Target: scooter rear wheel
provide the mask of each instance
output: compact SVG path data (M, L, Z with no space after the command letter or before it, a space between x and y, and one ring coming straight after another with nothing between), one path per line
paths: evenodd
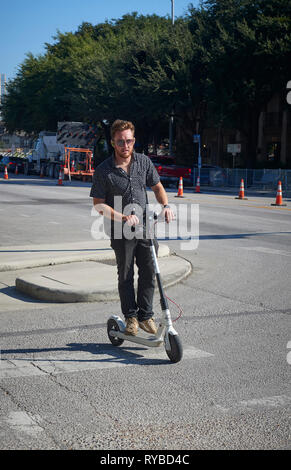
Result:
M178 335L174 335L170 333L168 336L169 339L170 349L166 349L166 352L170 360L175 363L179 362L182 358L183 354L183 350L182 343Z
M113 336L112 336L108 333L112 330L116 331L120 331L120 328L117 321L110 317L107 323L107 331L109 339L114 346L120 346L124 341L124 339Z

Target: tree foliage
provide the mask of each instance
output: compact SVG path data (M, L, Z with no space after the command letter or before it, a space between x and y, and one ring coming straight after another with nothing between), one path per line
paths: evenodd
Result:
M55 130L58 121L83 121L97 123L103 128L107 136L110 125L115 118L129 119L135 122L137 130L137 141L143 149L149 142L156 141L167 134L170 115L174 112L180 155L191 153L193 133L203 133L203 129L209 125L219 128L231 126L241 131L246 138L249 146L248 155L254 160L257 135L258 114L275 92L283 93L291 73L291 4L289 0L206 0L200 2L199 9L190 4L186 15L177 19L173 26L170 19L155 15L143 16L134 12L101 24L82 23L75 33L57 33L52 44L45 44L45 54L38 56L28 55L19 68L16 78L8 83L8 93L2 108L5 124L9 131L22 130L33 134L43 129Z

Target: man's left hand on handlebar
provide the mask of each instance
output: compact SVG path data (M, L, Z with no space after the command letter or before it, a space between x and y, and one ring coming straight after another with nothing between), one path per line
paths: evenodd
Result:
M162 213L162 215L165 219L167 223L170 223L173 219L174 221L175 216L171 208L169 207L164 207Z

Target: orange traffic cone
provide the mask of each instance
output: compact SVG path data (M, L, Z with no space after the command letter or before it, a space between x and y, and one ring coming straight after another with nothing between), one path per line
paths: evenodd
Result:
M198 175L196 185L196 193L200 193L200 178Z
M278 183L276 198L276 202L270 205L277 206L285 206L288 204L284 204L282 200L282 185L280 180Z
M58 185L62 185L62 169L60 169L59 174Z
M5 166L4 173L4 179L7 180L8 180L8 175L7 166Z
M242 199L247 200L247 199L244 194L244 181L242 178L241 181L239 195L239 196L235 198L237 199Z
M183 194L183 177L180 177L179 182L178 190L178 194L174 197L184 197Z
M15 175L18 175L18 165L16 165L15 170Z
M40 178L43 178L44 176L44 169L42 164L40 171Z

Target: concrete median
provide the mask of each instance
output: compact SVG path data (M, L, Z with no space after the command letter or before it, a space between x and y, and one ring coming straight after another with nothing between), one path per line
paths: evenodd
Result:
M9 259L1 259L0 264L0 271L33 267L40 267L37 271L26 270L24 274L18 276L16 271L15 287L19 291L31 297L48 302L88 302L112 300L119 300L117 285L117 272L114 253L107 240L98 245L90 243L75 244L71 246L66 245L30 247L11 247L6 252L6 258L10 250ZM191 273L192 267L190 262L171 253L167 245L160 243L159 254L159 264L164 286L167 287L181 281ZM6 251L1 247L2 254Z

